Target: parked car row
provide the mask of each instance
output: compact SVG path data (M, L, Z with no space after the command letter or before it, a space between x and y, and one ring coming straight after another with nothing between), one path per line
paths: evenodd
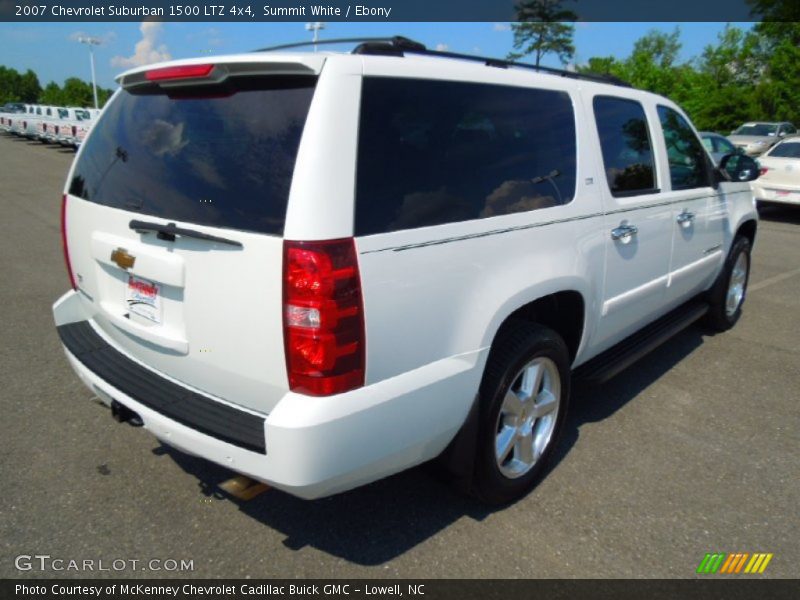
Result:
M726 154L746 154L757 158L760 170L760 178L751 184L754 197L760 203L776 203L800 205L800 138L795 127L790 123L749 122L736 129L730 138L714 132L700 132L703 144L717 165Z
M0 131L9 132L13 134L48 143L56 143L77 148L82 143L95 121L100 111L92 108L64 107L31 104L11 103L0 108Z

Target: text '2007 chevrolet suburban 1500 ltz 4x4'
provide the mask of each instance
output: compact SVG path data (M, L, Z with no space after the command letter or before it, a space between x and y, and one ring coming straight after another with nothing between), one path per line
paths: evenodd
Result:
M755 161L743 155L729 155L715 168L686 115L668 99L596 77L433 51L403 38L362 43L351 53L257 53L177 62L129 70L76 157L63 194L63 242L72 289L54 305L55 322L70 363L89 389L117 411L133 416L162 441L304 498L317 498L352 488L438 457L476 496L491 504L504 504L525 495L540 477L565 421L572 376L602 381L701 316L717 331L734 326L743 308L757 220L749 182L759 175Z

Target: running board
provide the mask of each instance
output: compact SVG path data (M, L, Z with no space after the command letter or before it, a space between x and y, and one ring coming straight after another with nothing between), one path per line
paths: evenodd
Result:
M575 378L595 384L604 383L631 365L669 339L705 315L709 309L708 303L700 300L693 300L679 307L574 370L573 374Z

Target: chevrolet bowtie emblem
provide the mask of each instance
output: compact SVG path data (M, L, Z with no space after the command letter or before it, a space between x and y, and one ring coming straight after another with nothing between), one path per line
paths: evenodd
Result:
M135 262L135 256L128 254L127 250L123 248L118 248L113 250L110 259L121 268L125 270L132 268Z

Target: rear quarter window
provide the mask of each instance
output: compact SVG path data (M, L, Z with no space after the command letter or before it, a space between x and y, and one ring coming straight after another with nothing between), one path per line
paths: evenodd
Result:
M148 87L136 93L122 90L112 101L92 131L76 165L68 192L91 202L152 216L198 224L280 235L283 230L289 191L299 144L316 82L316 77L232 78L221 91L213 87L177 88L168 96L156 87Z
M560 91L458 82L370 77L363 80L358 153L355 227L356 235L367 235L528 211L569 203L575 194L576 154L574 111L568 94Z

